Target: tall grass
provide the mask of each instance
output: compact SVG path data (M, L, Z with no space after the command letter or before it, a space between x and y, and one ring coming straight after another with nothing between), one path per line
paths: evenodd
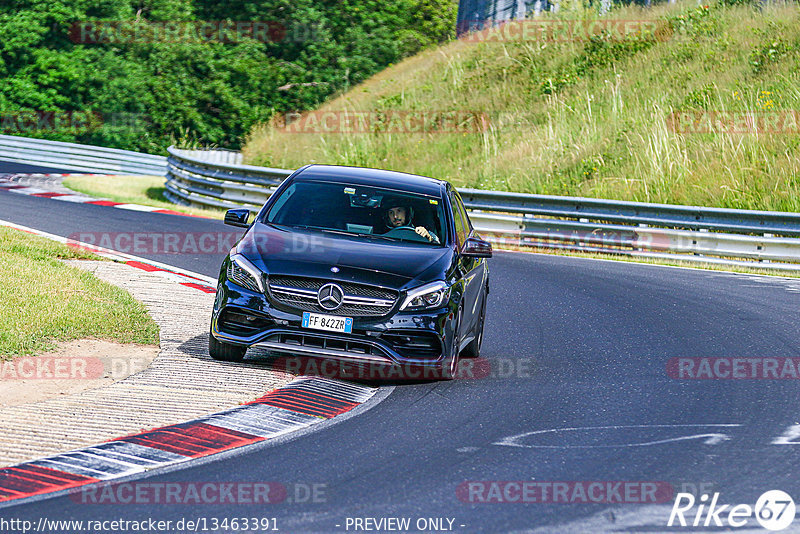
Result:
M800 110L800 15L796 7L711 4L708 8L692 2L644 9L630 7L611 12L610 19L659 21L659 37L640 36L622 40L606 37L580 41L475 42L459 41L420 54L390 68L324 105L322 110L469 110L488 113L492 125L481 133L284 133L278 120L253 129L244 149L246 162L290 169L312 162L389 168L447 179L458 186L552 194L756 209L800 211L800 136L796 133L696 133L676 131L669 119L672 112ZM591 12L562 10L555 18L570 20L595 17Z

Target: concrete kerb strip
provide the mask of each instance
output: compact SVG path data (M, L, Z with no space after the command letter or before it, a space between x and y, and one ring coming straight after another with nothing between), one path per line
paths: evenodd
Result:
M17 500L130 476L301 431L347 413L371 399L379 389L359 384L310 376L295 377L281 370L272 369L263 352L241 363L212 361L207 352L208 323L213 299L213 279L126 254L77 243L70 243L123 263L71 260L67 263L90 270L100 278L124 288L145 305L161 329L161 352L147 369L105 387L34 404L7 408L0 417L0 464L20 462L0 470L0 502ZM65 242L69 240L1 220L0 225ZM270 392L255 398L262 391Z

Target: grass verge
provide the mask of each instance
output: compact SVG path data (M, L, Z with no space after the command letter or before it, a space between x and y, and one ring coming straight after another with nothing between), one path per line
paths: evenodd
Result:
M164 177L158 176L69 176L63 182L64 186L77 192L118 202L138 204L176 211L192 215L220 219L224 218L224 210L196 208L174 204L164 198Z
M88 252L73 249L65 245L13 229L0 227L0 315L3 319L0 329L0 359L33 354L52 349L57 341L90 338L99 338L123 343L158 344L159 329L143 305L122 289L97 279L88 272L64 264L58 259L101 259Z

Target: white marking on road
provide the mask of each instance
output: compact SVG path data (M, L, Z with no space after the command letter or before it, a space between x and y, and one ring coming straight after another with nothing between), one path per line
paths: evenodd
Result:
M800 445L800 441L793 441L800 437L800 424L793 424L780 436L774 439L770 444L779 445Z
M54 197L56 200L77 203L84 203L97 200L99 200L91 197L76 195L65 195L63 196Z
M740 424L676 424L672 425L621 425L586 427L573 427L541 430L533 431L507 437L493 443L494 445L524 448L548 448L559 449L582 448L611 448L648 446L673 442L702 439L706 445L716 445L731 438L726 434L717 432L695 434L641 442L600 445L547 445L525 444L518 442L528 436L551 434L562 434L570 432L643 429L657 429L664 428L668 429L683 428L731 428L740 427Z
M114 208L131 210L136 211L150 212L166 208L161 208L157 207L140 205L136 204L120 204L113 206Z

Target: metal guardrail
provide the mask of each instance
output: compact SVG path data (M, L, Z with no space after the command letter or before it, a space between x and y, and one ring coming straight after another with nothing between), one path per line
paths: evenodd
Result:
M237 162L233 162L236 158L229 151L211 150L206 151L178 149L174 147L168 147L166 195L174 203L189 204L202 207L231 208L246 206L251 207L261 207L277 186L293 171L281 169L273 169L241 164L240 154Z
M700 262L768 267L772 269L800 271L800 213L773 212L659 204L462 189L461 194L476 230L492 241L524 247L552 248ZM212 151L185 151L170 146L166 187L168 196L173 202L218 208L261 207L277 186L293 171L244 165L228 161L215 163L231 157Z
M78 144L6 135L0 135L0 160L20 163L44 165L69 170L97 173L141 175L157 175L162 176L166 174L166 158L162 156L140 153L132 151Z
M193 158L201 161L205 163L213 163L222 164L241 165L243 161L243 155L238 151L223 149L208 150L208 149L172 149L175 151L180 151L181 155L188 158Z

